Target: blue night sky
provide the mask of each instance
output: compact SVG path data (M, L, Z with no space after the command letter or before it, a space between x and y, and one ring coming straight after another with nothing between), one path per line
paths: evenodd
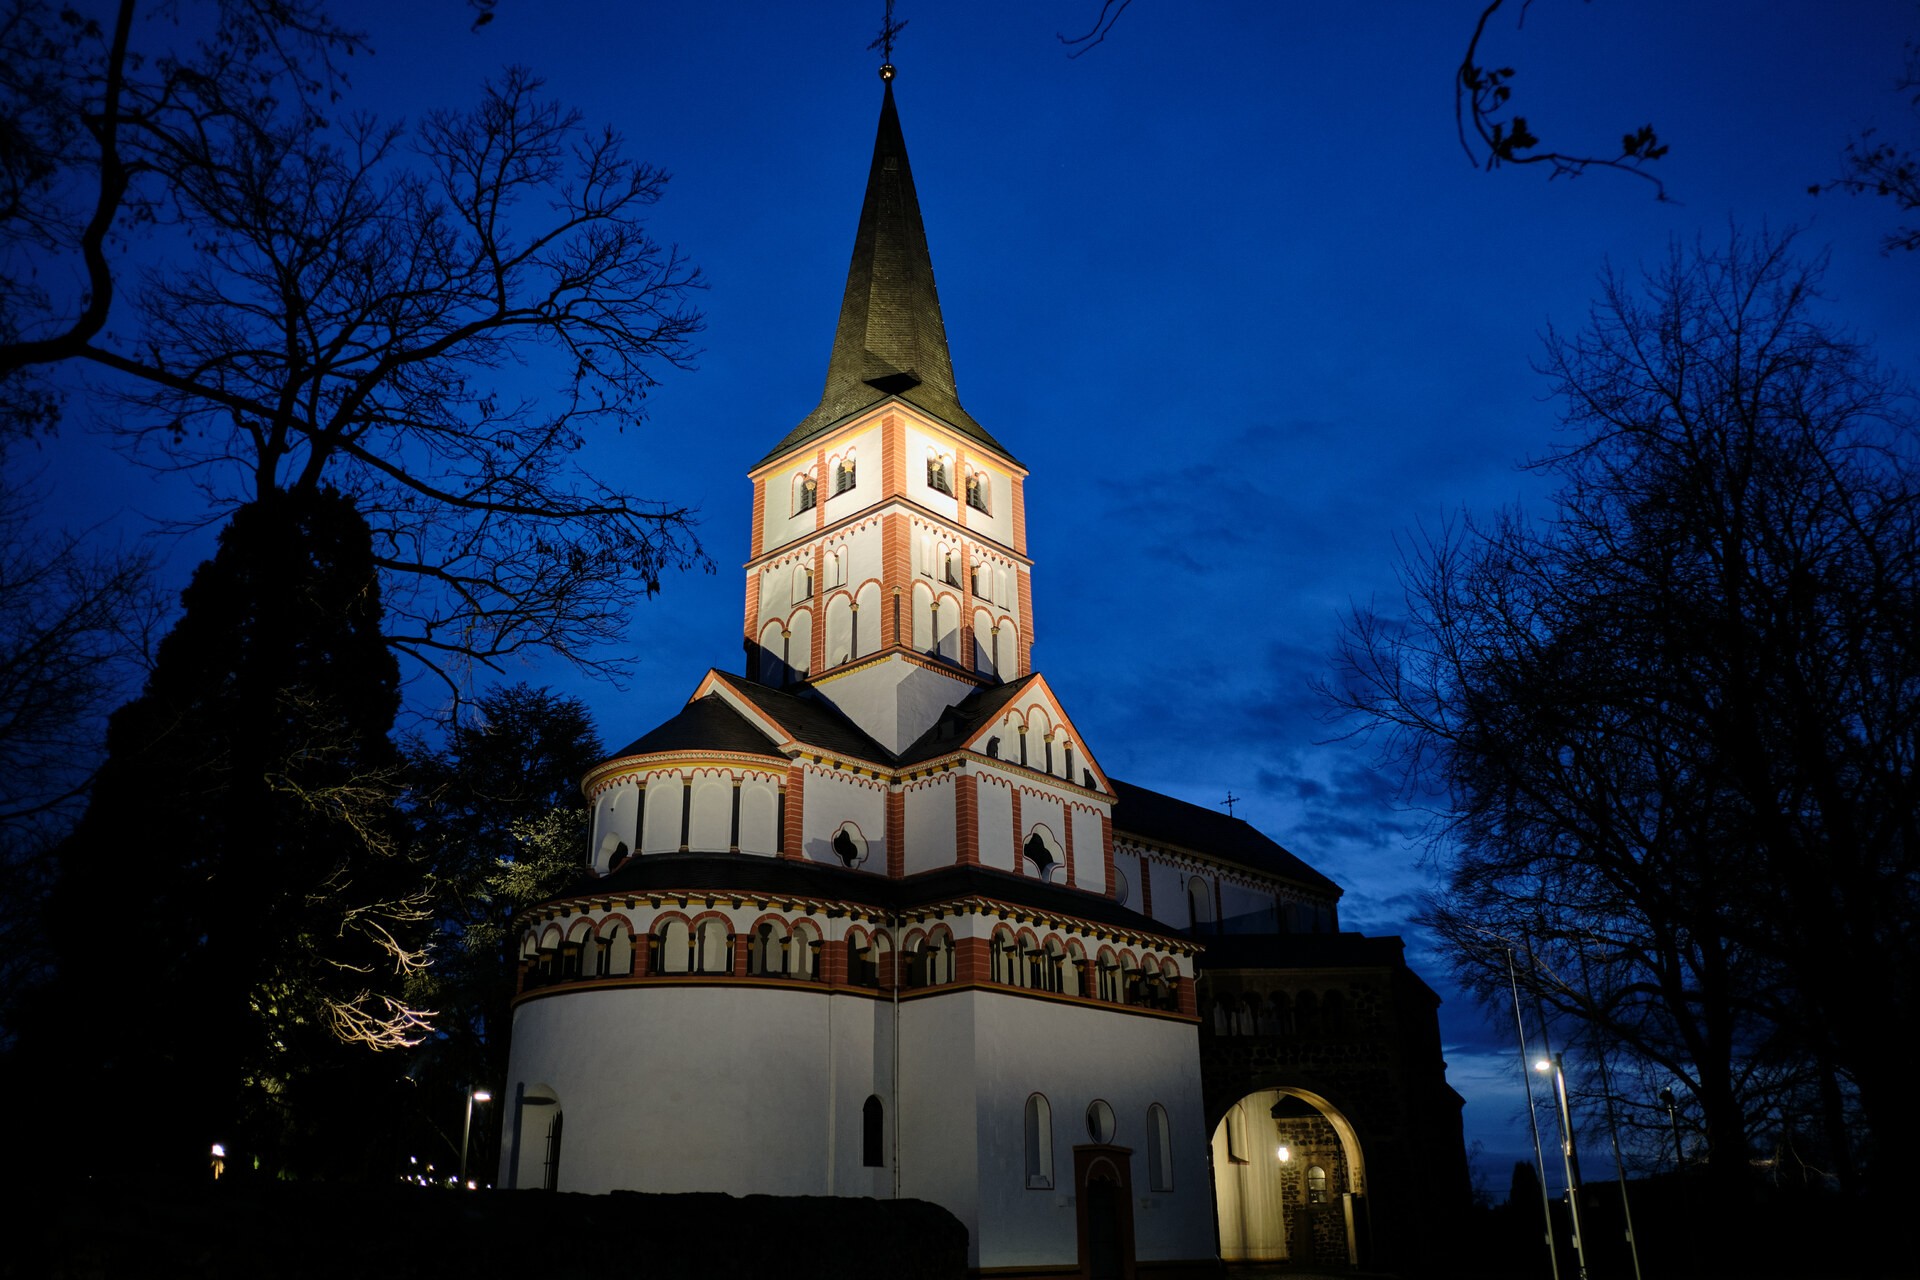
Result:
M1102 47L1071 61L1055 35L1092 22L1099 0L927 0L903 8L896 92L927 226L963 403L1032 470L1026 493L1039 667L1110 774L1207 805L1235 793L1239 812L1345 886L1345 927L1408 934L1410 959L1442 993L1447 1057L1496 1194L1523 1145L1509 1025L1449 995L1441 964L1407 921L1423 888L1424 814L1406 807L1364 743L1334 741L1309 682L1326 674L1341 612L1355 602L1396 608L1396 539L1460 513L1545 498L1516 461L1550 447L1558 419L1535 362L1546 325L1579 330L1603 265L1653 262L1675 241L1724 241L1728 228L1803 226L1802 248L1831 255L1826 287L1836 317L1909 371L1920 339L1920 260L1880 253L1896 212L1884 202L1805 190L1837 174L1845 140L1867 125L1912 129L1894 81L1920 20L1914 0L1534 1L1523 29L1499 19L1482 60L1515 66L1517 106L1549 146L1598 150L1650 120L1673 149L1657 166L1673 202L1634 177L1603 173L1552 181L1538 168L1477 172L1456 142L1451 85L1480 0L1337 4L1136 2ZM710 665L738 671L750 490L743 473L818 401L879 108L878 2L686 4L501 2L496 21L476 33L460 0L334 6L371 36L376 56L352 63L353 104L404 117L470 101L480 79L512 60L542 72L553 94L627 133L633 151L676 175L653 226L704 268L708 325L697 372L667 373L643 424L594 445L587 464L630 492L697 506L715 573L674 577L632 617L633 678L619 691L547 666L505 672L587 697L607 742L627 741L672 714ZM87 432L88 406L76 402L47 472L69 520L121 528L197 510L185 479L133 469ZM180 581L210 546L204 534L164 544Z

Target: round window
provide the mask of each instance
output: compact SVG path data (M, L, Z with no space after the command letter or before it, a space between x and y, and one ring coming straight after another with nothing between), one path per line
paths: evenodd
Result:
M1089 1105L1086 1114L1087 1130L1092 1141L1098 1143L1110 1143L1114 1138L1116 1129L1114 1112L1110 1105L1103 1100L1096 1100Z
M1114 878L1113 895L1115 900L1122 905L1127 905L1130 889L1126 876L1117 866L1114 870Z

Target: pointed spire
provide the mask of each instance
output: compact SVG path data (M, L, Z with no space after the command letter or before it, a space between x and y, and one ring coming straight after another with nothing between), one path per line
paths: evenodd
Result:
M881 72L886 84L870 172L822 397L818 406L767 457L780 455L815 434L893 394L1010 458L1010 454L960 406L925 232L894 99L890 64Z

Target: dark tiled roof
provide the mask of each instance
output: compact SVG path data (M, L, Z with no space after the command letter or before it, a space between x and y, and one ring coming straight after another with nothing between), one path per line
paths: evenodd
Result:
M882 764L893 764L894 755L825 700L770 687L745 678L716 673L736 692L789 730L797 741L856 759Z
M936 757L957 749L983 725L997 718L1006 705L1038 678L1037 672L1009 683L981 688L949 707L924 734L901 753L899 762L905 764Z
M1011 460L1011 454L968 414L959 402L923 223L890 82L885 90L871 167L821 403L761 461L769 461L854 414L896 396Z
M707 749L770 756L784 759L764 731L744 718L718 694L709 694L688 704L673 717L614 754L613 758L668 751Z
M1144 843L1174 847L1237 863L1243 866L1336 894L1341 891L1335 883L1243 820L1135 785L1115 780L1114 784L1118 798L1113 811L1114 831L1139 837Z
M630 858L612 874L575 883L549 900L667 890L702 892L784 895L854 903L882 910L906 910L937 902L976 896L1124 930L1172 938L1180 933L1118 904L1110 898L990 868L949 867L900 879L815 862L748 854L704 852L680 854L648 854Z

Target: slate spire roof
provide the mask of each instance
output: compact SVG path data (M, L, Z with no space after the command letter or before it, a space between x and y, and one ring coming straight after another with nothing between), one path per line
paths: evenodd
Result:
M960 406L923 222L889 78L886 85L869 176L823 393L819 405L762 460L771 460L844 419L894 395L1010 459L1012 455Z

